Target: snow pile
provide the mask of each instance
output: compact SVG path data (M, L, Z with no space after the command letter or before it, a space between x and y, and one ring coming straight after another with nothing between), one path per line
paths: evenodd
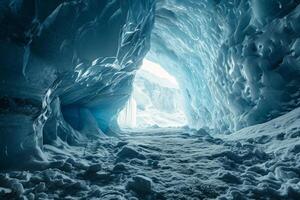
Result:
M239 176L232 176L232 174L228 174L221 173L221 178L230 181L237 180L243 186L238 188L234 187L229 188L225 196L238 198L247 197L257 199L264 199L268 198L275 199L298 199L300 196L300 135L300 107L288 113L266 123L246 128L234 133L229 136L222 136L221 138L226 141L231 141L235 143L235 147L229 151L214 155L221 158L227 158L228 160L222 163L229 169L235 168L239 172ZM238 165L243 164L243 166Z
M285 113L299 106L300 93L299 89L300 81L300 56L299 52L300 32L300 9L299 0L251 0L232 1L220 0L186 0L182 1L174 0L164 0L157 3L155 27L152 34L152 46L150 51L149 58L167 67L168 72L176 77L182 90L185 94L186 110L190 126L197 128L207 126L221 130L227 130L234 131L250 125L261 123Z

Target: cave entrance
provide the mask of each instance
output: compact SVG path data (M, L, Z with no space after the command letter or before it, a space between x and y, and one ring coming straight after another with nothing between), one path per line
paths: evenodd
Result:
M129 128L133 129L142 128L177 127L181 127L186 125L187 121L184 110L183 97L181 93L179 85L174 77L171 75L158 64L145 59L141 67L137 72L133 85L133 91L131 96L124 109L119 113L118 120L119 126L122 128Z

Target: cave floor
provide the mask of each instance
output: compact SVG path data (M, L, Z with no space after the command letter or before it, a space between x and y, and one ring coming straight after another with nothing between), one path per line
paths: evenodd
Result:
M9 171L0 173L0 199L129 199L133 200L140 199L144 200L151 199L251 199L300 199L300 109L298 115L288 122L280 120L273 122L262 127L248 129L243 132L259 130L260 136L248 134L250 138L238 138L244 134L237 133L231 137L225 136L221 138L213 137L204 130L195 131L186 129L155 129L147 131L126 133L119 137L104 137L90 139L87 145L55 147L46 144L44 150L50 162L41 168L33 171ZM283 134L280 128L288 131ZM282 126L290 126L289 130Z

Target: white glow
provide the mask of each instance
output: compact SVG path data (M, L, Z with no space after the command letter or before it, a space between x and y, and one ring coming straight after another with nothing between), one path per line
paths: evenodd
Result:
M133 92L131 97L124 108L120 113L118 117L118 122L121 128L136 128L159 127L181 127L187 124L187 120L183 108L183 99L180 92L178 84L175 78L171 75L159 65L148 60L144 60L140 70L137 71L133 86Z
M120 113L118 117L118 123L125 127L132 128L136 127L136 121L137 107L135 99L131 96L127 103L125 107Z
M164 69L158 64L145 59L144 58L143 63L140 69L148 72L164 80L165 81L169 82L174 88L179 88L178 84L175 78L172 76Z

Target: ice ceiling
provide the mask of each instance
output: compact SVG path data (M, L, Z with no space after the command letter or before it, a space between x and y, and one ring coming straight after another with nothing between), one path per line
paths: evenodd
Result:
M0 76L1 80L0 95L0 158L3 167L14 164L16 155L23 160L42 159L42 144L60 145L63 141L75 145L81 138L91 134L113 134L118 127L117 117L131 95L135 74L147 52L148 59L161 65L177 80L180 89L184 95L184 111L187 116L189 127L196 128L206 126L217 130L222 133L236 130L272 119L300 105L300 11L299 0L145 0L141 1L129 0L88 0L52 1L32 0L28 1L16 0L0 1Z

